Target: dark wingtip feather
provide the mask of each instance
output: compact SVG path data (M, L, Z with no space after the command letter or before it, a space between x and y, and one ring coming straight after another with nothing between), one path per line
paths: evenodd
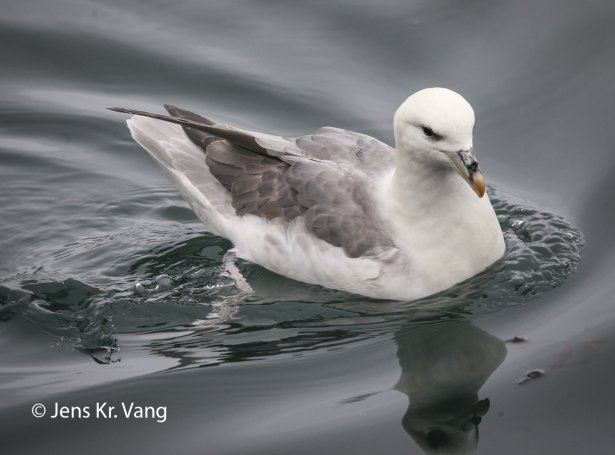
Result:
M212 121L191 112L168 105L164 105L170 110L171 116L144 111L115 107L109 109L116 112L124 113L148 117L176 124L182 126L190 138L198 145L203 144L201 135L194 134L191 130L194 129L207 133L204 137L214 137L229 140L229 141L254 152L268 156L268 151L257 143L256 139L249 133L217 125Z
M177 107L177 106L169 104L163 104L164 107L168 113L174 116L176 116L179 114L180 108Z
M135 111L130 109L118 107L108 107L105 109L112 111L122 113L126 113L131 114L135 113Z
M187 119L208 125L215 125L215 122L210 119L170 104L164 104L165 109L173 116Z

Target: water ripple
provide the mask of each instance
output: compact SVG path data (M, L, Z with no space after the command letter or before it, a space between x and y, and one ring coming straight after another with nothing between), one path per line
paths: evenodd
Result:
M491 191L491 198L505 235L507 250L505 257L486 271L442 293L412 302L382 302L293 281L271 273L256 265L240 261L239 268L255 290L255 294L247 296L237 289L221 267L222 256L231 247L229 242L209 234L199 234L194 224L142 224L111 234L83 238L59 251L44 266L5 278L0 289L0 320L7 321L16 317L27 320L44 331L72 342L74 347L92 356L97 362L106 363L119 359L117 353L123 337L130 337L131 343L163 356L177 359L177 368L260 358L283 354L295 355L319 349L336 349L348 343L390 335L403 321L468 317L499 311L534 298L563 283L579 262L583 239L579 230L561 216L535 209L503 191ZM57 277L71 260L78 262L90 285L74 277ZM125 204L137 203L142 198L165 198L165 192L157 195L134 193ZM98 270L98 280L86 271L90 269Z

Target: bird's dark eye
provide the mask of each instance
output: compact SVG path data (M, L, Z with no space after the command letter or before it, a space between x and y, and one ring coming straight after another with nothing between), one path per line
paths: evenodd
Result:
M422 130L426 136L430 137L434 137L435 135L434 131L431 128L423 126L422 129Z

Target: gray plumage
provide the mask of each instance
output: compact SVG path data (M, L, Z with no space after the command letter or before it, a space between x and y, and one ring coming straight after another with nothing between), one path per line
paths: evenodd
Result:
M316 133L292 139L234 128L171 106L167 107L171 116L124 109L113 109L135 115L126 122L132 136L162 167L198 216L211 232L231 240L239 257L296 280L377 298L411 300L439 292L480 272L503 256L505 244L499 223L485 190L485 183L480 169L470 166L476 161L472 145L474 110L462 96L448 89L435 87L422 90L408 97L396 111L393 120L395 149L365 135L334 128L321 128ZM472 159L463 161L460 151ZM428 130L437 131L440 137L436 137Z
M298 219L317 237L337 247L341 247L349 257L374 256L396 247L377 217L375 205L370 195L370 176L392 169L394 165L394 150L384 143L365 135L335 128L321 128L315 134L288 139L240 130L217 124L206 118L173 106L165 106L172 116L166 116L118 108L112 110L151 117L181 125L189 138L204 151L203 159L212 174L231 195L233 208L238 216L250 214L269 219L279 219L289 223ZM157 157L166 167L176 167L176 163L163 157ZM188 179L196 179L194 172L187 172Z

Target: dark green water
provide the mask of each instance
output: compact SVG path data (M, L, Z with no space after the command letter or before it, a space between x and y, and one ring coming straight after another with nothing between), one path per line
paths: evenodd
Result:
M606 2L360 2L134 1L4 1L0 15L0 209L0 340L0 453L181 453L194 454L348 453L611 454L614 414L615 254L612 241L615 122L615 8ZM445 86L463 93L476 110L475 147L507 239L508 256L490 270L439 295L417 302L378 302L284 279L248 262L239 266L256 292L245 298L221 272L221 257L231 244L206 232L162 172L131 139L121 116L103 109L117 104L160 112L162 103L172 103L239 126L289 136L308 133L323 125L341 126L392 142L392 113L407 95L426 86ZM124 418L122 406L132 404L166 409L165 417ZM97 402L116 407L118 418L95 414ZM53 418L55 405L81 408L65 418ZM35 419L31 409L37 402L47 406L47 415Z

